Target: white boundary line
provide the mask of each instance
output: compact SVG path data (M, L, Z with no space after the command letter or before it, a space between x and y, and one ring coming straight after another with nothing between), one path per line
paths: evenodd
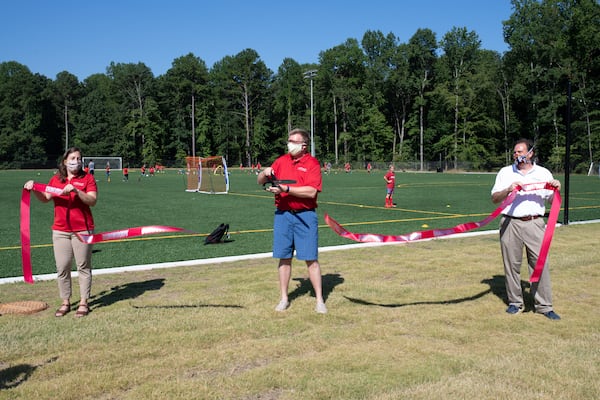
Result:
M182 261L128 266L111 268L93 269L93 275L99 275L128 272L142 271L180 267L223 263L266 258L272 258L272 252L262 253L244 255ZM390 242L386 243L363 243L342 245L323 247L319 248L319 252L339 251L364 247L372 247L394 245L408 244L410 242ZM485 231L471 232L450 235L417 241L420 242L431 240L461 238L494 234L498 234L499 230L489 230ZM34 281L56 280L57 274L52 274L34 275ZM0 284L23 282L23 277L0 278ZM569 223L572 225L596 223L600 223L600 220L591 220L589 221L581 221ZM73 271L71 277L77 277L77 272ZM563 224L557 224L560 228Z

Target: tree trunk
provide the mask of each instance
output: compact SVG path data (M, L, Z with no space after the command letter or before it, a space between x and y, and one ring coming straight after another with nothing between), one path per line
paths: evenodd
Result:
M64 109L64 113L65 133L65 153L69 146L69 138L68 119L68 109L67 102L65 99Z
M339 161L338 150L338 128L337 107L336 98L334 94L333 97L333 104L334 126L334 133L335 161L335 165L338 165Z
M250 166L252 165L250 146L251 141L250 140L250 112L249 107L250 109L248 94L248 89L245 83L243 87L244 93L244 105L245 119L246 141L246 153L247 165Z
M428 75L428 71L426 69L424 72L424 77L422 81L420 93L421 100L419 108L419 115L420 137L419 141L420 153L420 170L423 171L423 167L424 147L423 145L424 141L424 92L427 82Z

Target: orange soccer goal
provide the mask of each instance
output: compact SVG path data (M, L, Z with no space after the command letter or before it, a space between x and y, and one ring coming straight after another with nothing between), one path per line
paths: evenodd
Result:
M226 194L229 188L229 184L226 161L223 156L210 156L208 157L186 157L187 171L187 186L186 191L193 192L197 192L213 194Z

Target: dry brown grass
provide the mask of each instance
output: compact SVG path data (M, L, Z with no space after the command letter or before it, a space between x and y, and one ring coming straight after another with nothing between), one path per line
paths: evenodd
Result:
M600 346L599 224L560 227L556 232L551 255L555 310L564 318L556 323L531 312L516 316L505 314L503 273L496 235L321 253L329 315L316 315L304 265L294 267L291 308L282 314L272 311L277 301L275 261L270 259L202 266L95 276L91 315L79 321L71 313L61 319L52 316L57 305L55 282L0 285L0 301L41 300L52 304L48 310L32 315L8 315L0 317L0 399L392 399L597 399L600 395Z

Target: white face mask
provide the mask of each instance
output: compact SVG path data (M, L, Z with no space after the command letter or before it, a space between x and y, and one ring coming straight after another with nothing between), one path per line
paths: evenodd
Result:
M303 144L294 143L288 142L287 144L288 152L293 156L299 155L301 153L303 146Z
M78 171L81 167L82 163L79 161L68 161L66 165L68 171L73 173Z

